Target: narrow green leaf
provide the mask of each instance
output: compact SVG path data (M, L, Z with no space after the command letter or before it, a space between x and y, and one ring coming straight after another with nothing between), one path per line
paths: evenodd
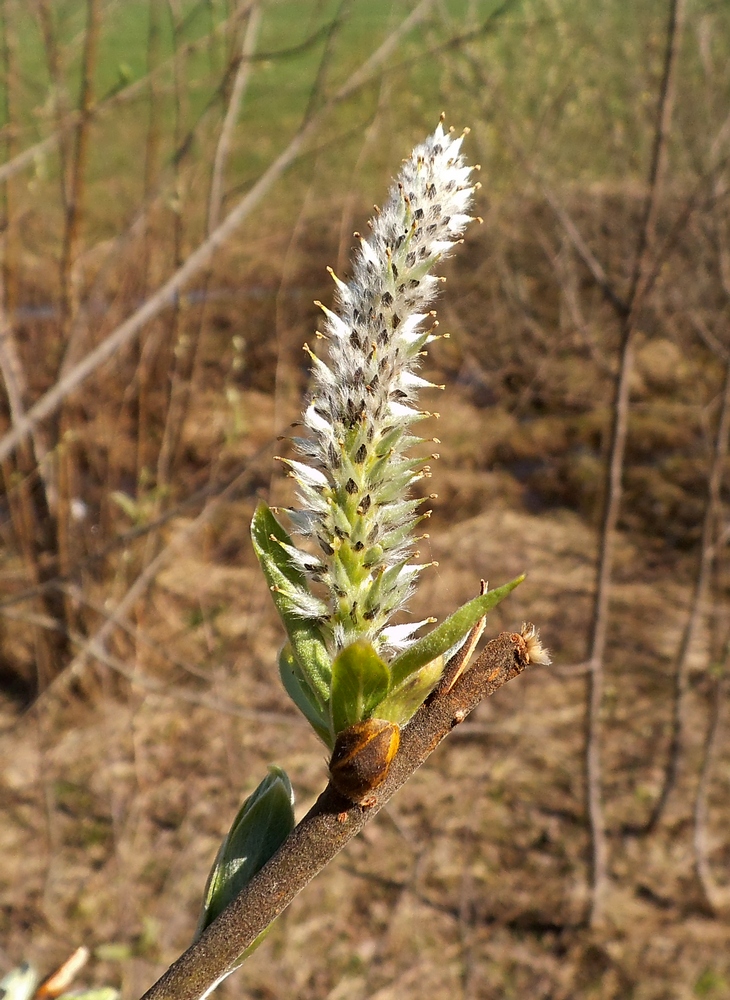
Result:
M333 741L329 730L327 710L320 703L307 682L301 668L293 654L291 646L287 644L281 652L279 659L279 668L281 680L286 691L320 738L331 750Z
M444 666L443 657L439 657L409 675L404 682L390 692L386 698L376 706L375 714L377 718L396 723L400 726L404 726L415 713L436 685L442 675Z
M316 620L304 618L294 610L285 592L292 587L308 591L306 578L281 546L279 540L291 545L291 540L265 503L261 502L256 509L251 525L253 546L272 594L277 610L287 632L295 656L311 686L323 703L329 701L331 669L330 658Z
M397 689L409 675L435 659L460 641L478 620L492 609L518 585L526 578L522 575L511 582L477 597L463 606L442 623L390 662L390 670L392 679L391 686L393 690Z
M245 801L236 816L229 832L222 844L210 873L204 896L204 904L196 932L195 940L276 852L294 827L293 794L288 777L282 769L271 765L268 775Z
M335 735L353 724L369 717L374 707L380 703L387 694L390 680L390 674L387 666L367 640L358 640L341 651L332 664L331 709L332 730Z

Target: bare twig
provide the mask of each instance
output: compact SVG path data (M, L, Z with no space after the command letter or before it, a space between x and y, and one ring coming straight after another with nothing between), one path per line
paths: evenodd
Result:
M175 455L183 429L195 379L195 373L199 370L203 328L205 322L208 291L212 272L208 266L202 281L203 300L196 335L187 349L176 352L167 414L157 461L156 483L159 488L169 481ZM259 3L249 4L249 14L238 60L238 64L215 152L208 199L207 234L211 234L219 223L224 194L223 185L233 135L251 72L252 59L258 39L262 15Z
M604 669L616 532L622 496L624 460L628 427L630 382L633 366L633 343L637 317L644 298L644 283L654 242L660 188L666 164L666 144L669 133L675 93L675 72L685 0L671 0L667 40L649 177L649 188L621 334L620 364L613 407L613 421L605 500L589 646L590 669L587 676L586 745L586 803L591 839L591 892L589 918L592 927L600 924L603 917L603 905L608 876L608 856L602 797L601 738L600 715L603 701Z
M695 871L707 901L714 912L722 912L730 909L730 889L719 885L715 879L710 865L707 833L708 805L707 801L712 770L720 748L726 703L730 692L728 688L728 667L730 657L726 655L721 674L714 678L710 721L704 747L703 760L696 795L694 809L694 835Z
M219 223L223 196L223 186L225 170L230 151L231 143L251 71L251 60L256 48L261 21L261 8L257 2L251 6L248 16L248 21L243 39L240 58L224 119L219 136L214 158L208 205L207 231L209 236Z
M673 680L673 690L672 715L669 746L661 791L642 832L651 832L658 824L671 794L676 784L683 744L685 701L687 690L687 662L705 618L714 561L717 549L714 539L721 507L720 492L728 448L728 438L730 434L730 365L726 372L721 410L719 418L713 459L708 479L708 492L700 546L700 559L689 616L683 630L676 656Z
M87 0L87 22L84 41L81 87L78 110L78 121L75 128L73 155L70 178L60 265L62 324L64 339L76 308L75 285L73 271L77 248L78 234L82 213L82 203L85 180L93 97L93 89L100 25L100 13L99 0Z
M503 633L488 644L472 669L465 673L450 692L423 705L402 733L400 746L384 784L377 790L377 803L369 808L353 805L329 786L276 854L206 930L196 943L183 954L145 995L143 1000L195 1000L208 994L255 939L388 801L455 726L465 718L483 698L492 694L524 669L519 634Z

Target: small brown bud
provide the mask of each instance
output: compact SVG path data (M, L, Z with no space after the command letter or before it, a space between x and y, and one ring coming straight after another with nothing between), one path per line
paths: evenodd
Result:
M329 767L332 785L351 802L365 806L374 805L373 791L380 786L385 779L400 742L400 730L398 724L378 719L369 719L354 724L337 735Z

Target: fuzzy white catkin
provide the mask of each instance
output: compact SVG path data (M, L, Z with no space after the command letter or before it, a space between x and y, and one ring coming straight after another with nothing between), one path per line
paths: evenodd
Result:
M298 611L305 617L318 617L332 655L359 637L371 640L383 655L405 646L421 623L385 628L392 615L404 606L423 567L409 562L415 552L414 526L421 518L420 501L409 498L410 486L425 474L423 460L407 457L411 448L422 440L412 434L412 424L427 415L417 405L418 390L433 385L416 374L424 347L433 337L433 313L429 312L440 283L430 272L450 252L469 222L474 186L460 151L463 136L454 136L439 125L432 136L416 148L404 164L384 206L371 223L371 237L361 240L350 283L337 280L337 312L325 310L329 357L328 364L312 355L314 388L303 422L311 434L293 441L303 461L286 460L298 487L299 509L287 511L297 533L317 544L319 556L292 546L284 546L307 576L323 585L329 596L324 600L302 593Z

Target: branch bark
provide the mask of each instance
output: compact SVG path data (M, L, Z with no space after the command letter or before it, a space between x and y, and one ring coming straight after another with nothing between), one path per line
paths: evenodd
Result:
M402 733L400 746L385 782L378 790L376 804L369 808L353 805L329 785L277 853L245 887L203 934L168 970L144 996L143 1000L196 1000L207 995L228 972L243 952L298 894L380 810L442 741L478 704L524 670L527 664L524 641L518 633L502 633L488 644L472 668L462 676L450 692L425 703Z

